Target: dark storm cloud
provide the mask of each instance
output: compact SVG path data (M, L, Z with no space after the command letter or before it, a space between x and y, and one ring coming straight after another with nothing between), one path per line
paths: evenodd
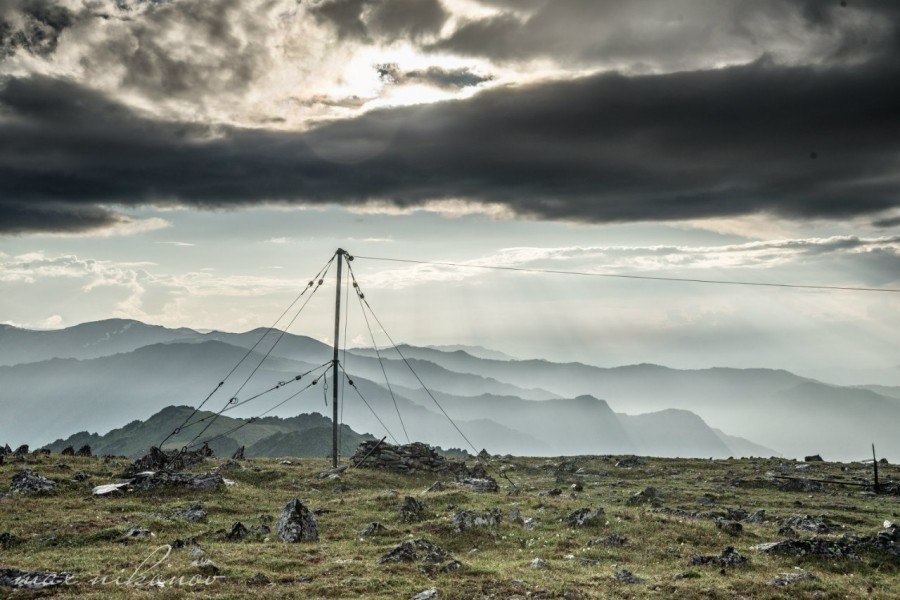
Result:
M310 10L320 22L326 23L334 27L339 37L366 40L373 38L395 39L402 38L416 39L426 35L437 34L450 15L439 0L322 0L310 6Z
M880 51L879 21L895 22L900 9L894 0L851 0L844 6L838 0L755 0L751 3L740 0L633 0L626 2L595 0L479 0L501 10L497 14L465 21L444 37L428 46L433 50L513 62L534 58L547 58L584 64L628 62L637 65L689 66L698 61L716 61L735 53L756 55L775 50L784 51L786 59L816 62L860 60ZM817 36L826 36L828 41L818 40Z
M82 206L52 202L48 203L40 202L21 203L17 202L0 201L0 234L19 234L37 231L51 233L74 233L110 227L125 222L123 217L107 209L88 205Z
M199 206L234 206L265 202L356 204L375 199L410 207L432 199L466 199L503 204L521 216L589 222L654 221L769 212L796 218L840 218L877 213L900 205L895 179L900 163L900 65L890 59L852 68L779 67L763 61L727 69L635 77L606 74L571 80L488 90L466 100L382 110L297 133L232 128L214 129L148 120L76 84L39 77L9 80L0 93L0 204L5 228L18 217L20 206L92 206L98 204L178 203Z
M423 69L403 70L395 63L387 63L375 66L381 80L387 83L400 85L409 84L422 84L444 89L452 90L475 86L493 80L491 76L478 74L467 68L446 69L434 66Z

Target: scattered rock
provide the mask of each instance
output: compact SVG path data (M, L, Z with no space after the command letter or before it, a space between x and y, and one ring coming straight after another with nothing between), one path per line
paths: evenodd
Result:
M469 473L464 463L448 459L437 453L432 447L419 442L396 446L375 440L362 442L351 460L357 467L391 470L408 473L422 472L443 473L465 476Z
M524 520L521 514L521 510L517 507L513 507L510 511L508 517L508 521L515 523L523 523Z
M239 521L234 523L229 531L225 536L228 541L241 541L246 538L250 531Z
M825 488L823 484L819 482L800 479L788 479L786 480L776 480L778 489L782 491L791 492L800 492L804 493L813 492L822 492Z
M202 556L191 563L191 565L196 567L201 574L207 576L216 576L220 571L219 567L214 562L207 558Z
M193 523L197 523L205 521L208 515L208 514L202 505L196 504L177 510L172 513L172 518L184 519Z
M579 482L574 482L576 483L571 484L570 489L574 492L582 492L584 488L583 489L583 485Z
M808 515L795 515L782 521L783 526L822 534L828 534L832 532L832 525L823 517L815 517Z
M179 550L184 548L190 545L198 546L198 541L196 537L192 536L185 538L180 538L173 540L170 544L173 550Z
M413 596L412 600L436 600L439 596L437 588L430 588L419 593Z
M146 455L137 460L125 470L125 476L132 476L141 472L166 470L171 471L179 471L187 469L202 463L205 459L213 456L212 450L205 444L200 449L193 451L165 451L153 446Z
M712 506L716 504L716 498L709 494L705 494L696 500L698 505L707 507Z
M535 569L544 569L549 568L549 564L546 560L539 558L534 558L530 564L530 568Z
M737 535L741 533L744 527L737 521L721 517L717 517L714 522L716 527L731 535Z
M562 495L562 490L559 488L554 488L548 491L540 492L538 495L541 497L556 497Z
M661 506L661 501L659 493L654 487L647 487L642 491L634 494L625 501L628 506L636 506L649 504L655 507Z
M614 577L617 581L625 583L634 584L640 583L644 580L636 576L633 573L626 569L622 569L614 572Z
M785 573L780 573L779 576L768 581L769 585L780 587L784 587L801 581L818 580L818 577L811 573L803 570L797 570L797 571Z
M125 542L137 539L156 537L150 530L137 526L132 526L125 531L121 537L121 541Z
M11 482L9 490L11 494L42 494L54 491L57 485L56 482L50 480L28 469L25 469L14 476Z
M90 445L83 445L80 449L75 452L75 456L82 457L92 457L92 451Z
M236 460L230 459L218 467L216 469L217 472L224 472L237 470L238 471L244 468Z
M745 518L744 521L747 523L760 524L765 522L766 512L763 508L755 511Z
M457 531L463 531L480 528L498 527L501 524L503 517L502 511L498 508L494 508L481 512L477 512L464 510L456 512L452 517L452 524Z
M389 530L379 522L371 522L362 530L357 535L358 539L363 539L369 537L389 534Z
M473 478L467 477L459 480L456 484L458 487L482 493L489 492L495 492L499 491L499 487L495 479L490 477L482 478Z
M481 479L486 479L491 477L482 463L478 462L470 469L468 473L468 477L472 478Z
M529 517L524 519L523 525L524 529L529 530L533 530L540 525L540 522L533 518Z
M417 538L412 540L408 540L401 542L378 560L378 564L383 564L407 562L421 562L426 564L428 571L438 570L443 571L450 571L457 570L462 566L449 552L424 538Z
M119 482L121 483L106 484L94 487L91 493L96 496L104 496L121 495L129 489L130 482Z
M276 530L279 537L282 541L292 543L318 540L318 532L315 517L309 509L301 503L299 499L294 499L285 506L277 523Z
M9 587L19 589L29 589L36 590L60 585L69 580L73 576L69 573L63 572L32 572L15 569L0 569L0 587Z
M245 446L241 445L233 454L231 458L233 460L244 460L245 448Z
M403 502L398 509L398 512L401 522L412 523L423 521L426 517L426 504L410 496L406 496Z
M21 543L22 540L8 532L0 532L0 549L8 549Z
M806 540L790 540L760 544L751 548L764 553L783 554L798 556L814 556L830 558L857 558L853 544L847 541L816 538Z
M815 454L815 455L806 456L804 459L805 462L824 462L822 458L819 454Z
M247 585L256 586L263 586L268 585L272 583L268 577L258 571L256 574L251 577L247 579ZM244 449L242 445L241 450Z
M723 568L732 568L746 565L749 561L746 557L737 552L734 547L728 546L718 555L696 555L691 558L689 562L689 566L711 565Z
M29 446L28 444L24 444L20 446L12 453L12 454L16 456L24 456L28 454L29 452Z
M600 508L596 509L585 508L581 508L572 513L564 519L570 526L574 527L597 526L605 524L606 520L604 509Z
M46 456L51 454L50 450L46 448L38 448L40 449L36 449L31 453L36 456L38 455L42 455Z
M619 460L615 463L615 467L622 468L631 468L644 465L644 461L639 458L635 456L630 456Z
M127 487L138 490L162 489L167 488L183 488L206 491L218 491L225 488L226 482L219 473L204 473L198 474L184 473L157 472L153 473L139 474L126 483Z
M430 487L425 490L425 493L434 493L443 491L447 488L443 483L439 481L435 481Z
M604 546L613 547L624 546L627 542L627 538L619 534L613 534L605 538L596 539L588 542L588 546Z

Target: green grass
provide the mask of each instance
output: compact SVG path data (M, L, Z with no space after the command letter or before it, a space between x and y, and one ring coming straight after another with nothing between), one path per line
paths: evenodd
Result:
M73 572L77 583L49 592L14 592L14 597L110 598L125 597L407 598L435 586L443 598L507 597L714 598L892 598L900 595L900 566L896 557L868 554L857 560L834 561L766 555L750 550L751 545L780 539L777 522L745 526L742 534L730 537L707 519L681 519L624 504L630 495L651 485L660 491L664 506L702 512L730 507L765 508L770 521L798 514L825 515L839 527L839 533L875 534L885 519L900 520L900 498L864 495L856 488L833 488L821 493L788 493L768 487L733 487L737 478L764 478L767 471L794 468L790 461L646 459L644 467L616 469L614 457L570 458L586 471L583 491L572 499L565 481L558 482L550 468L561 460L522 458L490 460L489 469L495 476L501 464L515 467L509 473L522 492L508 496L505 479L498 494L481 494L453 489L425 496L420 493L438 478L361 469L348 471L337 480L320 480L315 475L329 465L323 459L292 459L292 466L270 458L243 461L244 466L262 469L226 472L238 484L220 493L137 492L118 498L94 498L90 493L92 486L113 481L121 468L98 458L77 458L52 455L0 467L0 491L24 465L62 483L54 495L0 498L0 529L25 540L19 546L0 550L0 567ZM208 586L162 588L90 585L92 577L127 578L158 546L195 535L208 558L221 568L221 579ZM321 537L318 543L284 544L275 535L238 542L224 541L224 533L238 519L250 528L266 516L276 520L283 505L296 496L314 510L330 510L317 518ZM453 552L465 567L457 572L425 575L416 564L378 565L376 560L401 540L422 536ZM523 516L536 518L541 524L531 531L506 520L498 529L456 533L450 525L451 505L472 510L519 507ZM750 566L720 573L719 568L687 566L692 554L717 554L730 544L750 558ZM198 575L188 548L175 551L151 572L165 579ZM609 522L605 526L571 529L559 519L584 506L604 508ZM429 519L418 524L401 523L395 511L405 495L414 495L428 503ZM829 464L811 466L809 477L868 476L865 466ZM766 582L798 565L820 579L777 589ZM174 510L199 501L209 513L208 521L196 524L167 518ZM150 529L156 537L122 543L121 534L132 524ZM357 541L356 534L373 520L390 528L386 535ZM625 536L629 542L621 547L589 546L588 541L615 533ZM645 581L636 585L616 582L613 572L624 567ZM262 587L246 583L255 573L263 573L273 584ZM67 481L77 469L93 476L82 484ZM706 493L716 497L715 507L700 507L696 500ZM550 568L536 571L528 565L537 556L549 562ZM561 497L538 497L538 493L556 487L565 489ZM900 468L882 467L883 477L900 478ZM52 466L61 461L72 468L68 472ZM223 461L211 460L203 468L213 468Z

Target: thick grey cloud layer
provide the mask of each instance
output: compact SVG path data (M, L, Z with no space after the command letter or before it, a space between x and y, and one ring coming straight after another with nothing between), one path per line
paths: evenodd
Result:
M292 13L284 3L185 0L148 4L123 2L103 36L79 38L85 21L108 18L82 2L76 12L48 0L0 0L0 35L5 53L43 56L67 40L79 40L77 65L93 64L98 79L106 69L125 74L111 87L97 87L85 77L41 74L20 61L0 81L0 232L73 231L111 226L123 220L111 205L180 204L202 207L251 205L259 202L360 204L375 200L406 208L434 200L460 199L500 205L523 217L591 222L652 221L768 213L797 218L869 216L881 227L896 226L896 217L882 212L899 206L897 174L900 170L900 9L888 1L817 2L668 0L626 3L579 0L481 1L503 10L493 17L454 17L439 0L323 0L306 5L313 16ZM435 53L443 49L503 61L545 57L591 66L608 59L694 65L692 69L639 76L610 73L493 87L463 100L380 110L298 131L244 128L192 117L205 100L259 95L253 84L278 60L264 42L272 22L293 22L304 16L354 44L412 42ZM485 83L488 78L466 67L375 65L384 80L456 90ZM294 103L357 109L365 100L353 95L336 99L310 91ZM163 120L142 108L184 98L184 118ZM729 59L729 49L763 56L752 63L716 69L698 66ZM284 122L278 115L251 122ZM803 56L793 54L800 36ZM177 32L177 45L164 41Z
M896 34L891 25L900 9L893 0L806 0L791 2L779 0L633 0L626 2L595 0L530 0L523 2L504 0L479 0L483 4L504 9L492 16L466 20L445 37L432 43L430 49L513 62L528 58L543 58L560 61L575 61L589 67L597 62L649 68L689 68L697 64L713 65L736 57L770 52L786 62L826 62L863 60L880 51L885 38Z
M334 27L340 37L348 37L366 40L376 37L392 39L401 38L416 38L437 33L450 15L439 0L320 0L311 5L311 12L322 22Z
M504 204L520 215L591 222L679 219L768 212L795 217L839 218L882 211L900 205L895 174L900 171L900 65L889 59L851 68L778 67L765 62L725 69L628 78L611 73L574 80L489 90L466 100L376 111L300 134L231 128L209 130L201 126L148 120L98 94L70 82L38 77L8 80L0 93L0 177L4 191L0 206L4 231L19 231L38 219L27 210L39 211L42 230L62 227L45 206L92 207L101 204L178 203L201 206L244 205L263 201L355 204L378 199L406 207L434 199L464 198Z
M71 25L76 18L69 9L50 0L0 0L0 59L17 51L22 50L38 54L46 54L52 52L56 47L60 33Z

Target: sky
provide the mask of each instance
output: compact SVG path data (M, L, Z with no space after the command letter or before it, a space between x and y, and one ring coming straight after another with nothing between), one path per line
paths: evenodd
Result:
M116 316L164 325L237 331L269 325L339 246L358 256L351 266L392 338L415 344L479 344L516 356L578 361L605 366L650 362L686 369L718 366L783 368L836 383L900 384L900 294L749 287L491 271L378 261L374 257L638 275L900 289L900 5L890 0L806 1L636 0L0 0L0 323L47 330ZM331 342L334 290L329 279L291 330ZM349 344L372 345L357 306L350 306Z

